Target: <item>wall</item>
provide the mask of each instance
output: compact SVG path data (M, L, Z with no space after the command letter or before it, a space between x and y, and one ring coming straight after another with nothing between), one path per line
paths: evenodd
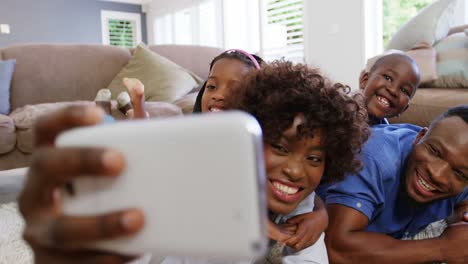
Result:
M101 21L100 14L101 10L107 10L138 13L142 14L142 38L143 42L147 43L146 28L146 16L142 12L140 5L106 2L90 0L0 0L0 24L10 24L10 34L0 34L0 47L28 43L79 43L102 44L101 25Z
M305 31L306 43L305 50L307 63L319 67L335 81L347 84L356 89L358 83L357 79L360 71L363 67L366 55L365 42L365 0L355 0L351 1L335 0L328 0L326 1L305 1Z

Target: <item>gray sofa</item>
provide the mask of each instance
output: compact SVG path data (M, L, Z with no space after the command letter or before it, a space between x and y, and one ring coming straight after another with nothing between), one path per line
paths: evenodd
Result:
M67 45L36 44L32 45L22 45L0 48L0 60L16 59L16 65L11 84L10 93L11 111L9 115L0 115L0 170L4 170L27 166L30 156L34 149L34 141L32 127L37 117L70 104L92 104L97 91L108 86L115 76L128 62L132 55L133 50L109 46L95 45ZM223 50L211 47L176 45L156 45L149 47L152 51L169 59L203 79L207 78L209 62ZM155 102L149 102L148 107L151 117L178 115L190 112L196 96L196 90L173 103ZM112 114L115 118L120 119L125 117L116 109L114 103Z

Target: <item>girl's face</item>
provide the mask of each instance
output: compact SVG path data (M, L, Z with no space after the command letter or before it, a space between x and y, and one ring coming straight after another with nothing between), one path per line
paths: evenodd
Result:
M264 151L267 179L267 190L268 208L275 213L284 214L289 214L298 206L300 202L310 195L315 189L319 183L325 169L325 148L322 143L324 135L321 129L314 130L314 137L307 136L299 138L297 135L298 127L305 122L304 116L299 114L295 118L291 126L286 130L277 142L269 143L265 143L264 147Z
M216 112L223 111L225 107L225 97L232 87L235 87L252 68L241 61L233 58L222 58L215 62L210 72L201 101L201 112Z

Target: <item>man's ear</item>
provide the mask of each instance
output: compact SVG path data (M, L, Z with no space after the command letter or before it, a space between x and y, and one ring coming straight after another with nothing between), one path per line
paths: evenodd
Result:
M364 70L360 73L359 80L359 88L360 90L364 90L365 87L367 83L369 77L369 73Z
M419 143L421 139L425 136L428 130L428 128L427 127L423 127L418 134L413 143L413 145L415 145Z

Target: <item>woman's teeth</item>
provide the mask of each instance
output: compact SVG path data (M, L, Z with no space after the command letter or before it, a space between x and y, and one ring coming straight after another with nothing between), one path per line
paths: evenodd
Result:
M278 190L286 194L291 195L296 194L299 190L299 188L287 186L282 184L278 182L273 182L273 186Z
M431 192L435 190L435 188L434 188L428 183L421 178L423 177L418 177L418 181L422 187L426 190Z

